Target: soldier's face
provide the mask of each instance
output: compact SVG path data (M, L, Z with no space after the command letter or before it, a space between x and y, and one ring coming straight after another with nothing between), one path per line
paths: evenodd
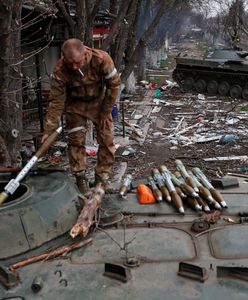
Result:
M68 67L69 68L73 70L77 70L82 68L85 64L85 56L80 53L81 54L78 54L69 58L64 58L64 61L65 63Z

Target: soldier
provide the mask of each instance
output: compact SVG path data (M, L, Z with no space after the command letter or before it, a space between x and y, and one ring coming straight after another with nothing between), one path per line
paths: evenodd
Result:
M68 154L71 170L75 176L78 187L81 193L85 193L88 188L88 181L85 174L86 166L86 159L85 142L87 126L87 119L91 120L96 125L97 139L99 146L97 160L97 165L95 171L95 184L102 182L106 188L111 174L114 161L115 146L113 141L114 135L114 128L111 114L113 106L119 94L120 84L120 77L115 67L111 58L106 52L96 49L86 47L79 39L69 39L62 45L62 56L58 61L53 72L49 99L50 101L45 120L44 133L42 139L42 143L46 140L50 133L54 131L58 126L63 109L65 108L66 118L66 124L68 131Z

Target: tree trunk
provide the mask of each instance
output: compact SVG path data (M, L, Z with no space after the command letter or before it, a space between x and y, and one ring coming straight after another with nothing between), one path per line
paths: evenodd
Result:
M164 13L165 13L166 9L170 9L173 5L175 2L175 0L171 0L171 1L161 1L160 8L159 6L158 11L155 17L148 28L147 29L143 34L140 39L129 61L121 75L121 78L122 82L125 82L132 71L137 60L139 52L140 47L142 47L143 43L145 46L149 38L154 31Z
M127 63L130 59L135 48L136 41L136 37L135 32L138 25L138 22L141 10L143 0L139 0L136 7L135 17L132 24L130 26L128 34L128 46L125 51L125 62Z
M138 72L137 77L138 81L140 81L146 79L146 49L147 49L144 43L142 43L140 44L139 57Z
M84 41L85 30L86 26L86 5L85 0L76 0L76 20L75 33L75 37L83 41Z
M98 13L101 2L101 0L95 0L94 6L93 7L91 11L90 10L90 4L91 0L86 0L86 8L87 16L85 32L84 42L86 46L92 47L93 45L93 31L94 20L96 16L97 12Z
M74 22L66 8L64 3L63 0L53 0L53 2L56 6L59 11L65 20L68 26L67 26L69 33L70 37L72 37L74 36L75 26L75 22Z
M110 33L103 43L102 47L102 50L107 51L115 39L121 26L121 24L123 21L126 15L129 4L132 1L130 0L122 0L121 4L119 8L118 14L116 18L111 27Z
M1 30L0 41L0 79L1 83L0 88L0 109L1 113L0 120L0 141L2 144L0 155L0 167L17 167L20 163L20 153L22 129L22 96L21 91L22 89L21 80L20 60L21 62L20 44L21 10L22 0L2 0L0 3L0 26Z
M133 26L133 25L135 18L137 7L139 0L133 0L130 4L127 13L127 23L124 22L121 27L120 34L119 32L117 40L116 45L117 43L116 51L113 55L114 61L116 66L119 71L122 63L123 57L127 44L128 35L130 27Z

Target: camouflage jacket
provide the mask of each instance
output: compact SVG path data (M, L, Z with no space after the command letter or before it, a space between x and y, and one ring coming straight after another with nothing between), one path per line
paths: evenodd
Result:
M101 102L101 112L111 113L114 104L118 96L121 82L119 75L110 56L104 51L92 48L85 47L84 55L86 56L86 64L81 70L81 72L68 69L68 68L64 62L63 57L58 61L53 72L49 97L49 105L45 120L44 131L49 134L55 130L58 127L61 116L66 103L67 110L71 108L68 106L73 106L73 99L75 99L75 105L81 102L86 103L90 101L97 101Z

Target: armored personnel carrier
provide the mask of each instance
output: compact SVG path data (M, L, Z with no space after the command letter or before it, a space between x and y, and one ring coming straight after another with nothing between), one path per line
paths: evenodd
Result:
M229 208L222 211L219 219L217 213L207 214L186 208L185 215L178 214L173 207L166 202L149 205L139 205L135 191L121 200L117 194L107 195L103 199L99 224L91 231L92 243L57 258L33 263L13 270L13 264L50 251L73 242L67 233L76 221L82 205L76 186L64 171L45 174L30 174L10 199L0 207L0 300L17 300L54 299L66 300L97 299L101 300L118 299L180 300L187 299L219 299L246 300L248 293L248 228L247 217L237 215L242 211L248 212L248 203L246 185L240 184L240 188L232 189L223 195ZM1 191L7 182L1 181L0 185Z
M218 49L208 53L205 57L193 57L179 54L175 59L176 61L176 67L173 72L173 78L184 90L188 91L195 90L200 93L207 93L213 95L217 94L222 95L229 95L233 98L237 99L242 98L246 100L248 99L248 60L245 59L248 55L248 52L237 51L226 49L222 50Z

